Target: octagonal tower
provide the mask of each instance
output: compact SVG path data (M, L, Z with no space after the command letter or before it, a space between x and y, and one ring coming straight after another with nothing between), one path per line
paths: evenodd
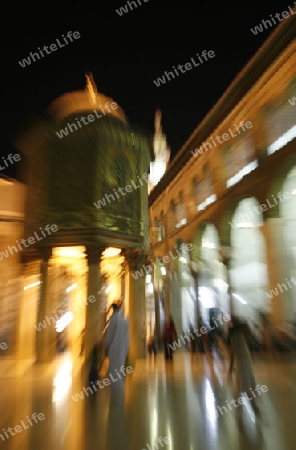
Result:
M16 146L26 159L27 195L25 217L24 238L35 237L21 254L27 268L33 261L40 262L40 290L38 303L37 322L40 323L52 316L58 305L64 304L67 311L69 304L64 288L57 286L57 277L53 277L55 256L61 247L69 247L84 248L84 258L87 265L85 287L87 299L96 299L85 305L85 310L80 313L86 318L79 322L75 336L76 341L84 330L86 362L105 325L106 305L101 287L104 276L101 272L101 262L108 247L116 247L126 259L122 272L122 294L126 299L126 304L130 319L131 357L142 356L144 349L139 345L145 311L144 277L135 280L133 271L143 265L149 246L148 219L148 175L150 162L153 155L153 136L129 123L123 111L116 102L97 91L92 75L87 73L86 90L63 94L51 104L45 114L39 115L17 141ZM36 333L36 353L38 362L50 361L54 354L53 348L55 337L51 327ZM57 230L48 234L44 227L56 224ZM67 267L60 267L62 273L67 273ZM65 290L77 285L72 276L72 285Z

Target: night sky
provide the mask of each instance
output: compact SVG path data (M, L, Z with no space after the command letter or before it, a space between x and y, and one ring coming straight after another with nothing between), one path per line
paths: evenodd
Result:
M85 88L85 71L92 71L99 91L112 98L123 108L130 122L153 132L155 111L158 106L163 112L163 128L174 156L196 127L220 97L235 77L275 28L275 25L255 35L249 30L260 23L262 19L266 20L276 13L284 11L293 6L293 1L271 1L248 5L240 2L235 10L224 2L217 7L209 2L207 9L194 11L181 1L176 5L185 9L173 12L167 5L167 12L157 10L166 7L162 2L137 0L143 4L121 15L115 11L128 3L124 0L107 3L108 12L97 11L86 3L81 5L84 17L80 20L68 18L64 21L47 19L45 14L42 19L2 20L2 25L7 24L8 31L1 30L2 91L1 156L6 156L12 151L10 146L11 138L18 128L30 115L46 109L51 102L64 93ZM180 75L158 87L152 82L175 66L184 65L194 59L198 61L196 54L204 50L213 50L216 56L184 73L178 71ZM45 46L49 47L69 31L78 31L81 37L49 54L23 68L18 62ZM12 169L0 171L0 175L4 173L13 175Z

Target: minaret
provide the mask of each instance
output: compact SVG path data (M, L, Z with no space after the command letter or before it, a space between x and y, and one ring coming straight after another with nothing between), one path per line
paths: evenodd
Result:
M159 136L162 132L162 128L161 123L162 114L161 110L157 109L155 115L155 134L159 134Z
M94 103L94 105L97 101L97 94L98 92L96 84L94 80L92 72L86 72L85 77L86 75L86 90L88 93L91 99L92 103Z
M162 177L166 171L170 156L170 149L167 143L166 137L162 130L161 120L162 116L161 110L157 109L155 115L155 122L154 145L154 150L155 160L150 163L150 173L148 189L148 194L152 190Z

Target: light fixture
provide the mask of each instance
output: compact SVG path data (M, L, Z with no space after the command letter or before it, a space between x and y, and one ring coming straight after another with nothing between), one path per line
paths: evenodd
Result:
M215 249L216 247L214 243L213 243L206 242L202 243L202 248Z
M243 177L247 175L258 167L258 163L257 159L248 164L242 168L239 172L229 179L228 179L226 184L228 188L236 184L243 179Z
M70 292L78 286L78 285L79 284L75 283L73 284L67 288L66 289L66 293L69 293Z
M270 145L267 149L267 154L270 155L272 154L283 147L289 142L293 140L296 136L296 125L294 125L280 137Z
M73 313L69 311L68 312L64 314L61 318L56 321L56 331L59 333L63 331L71 322L73 319Z
M83 246L80 246L76 247L65 247L55 248L53 251L53 256L59 257L72 258L85 258L85 256L84 252L85 248Z
M161 270L162 275L166 275L166 271L165 266L164 268L162 265Z
M237 229L238 228L253 228L255 227L253 223L249 222L245 222L247 223L238 223L235 225Z
M105 292L107 293L113 288L113 284L112 283L106 288Z
M39 280L38 282L32 283L24 287L24 291L25 291L36 286L40 285L41 283Z
M216 194L213 194L207 198L206 199L205 201L198 205L197 210L200 211L206 208L207 206L216 201L217 197Z
M234 297L238 300L243 304L247 304L247 302L239 295L235 293L233 293L233 297Z

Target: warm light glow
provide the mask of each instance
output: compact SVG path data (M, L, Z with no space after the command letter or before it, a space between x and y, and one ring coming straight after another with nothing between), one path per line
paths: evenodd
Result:
M146 276L146 283L148 283L146 284L151 283L151 275L149 274L147 275Z
M41 283L39 280L38 282L32 283L24 287L24 291L25 291L36 286L40 285Z
M289 142L293 140L296 136L296 125L295 125L287 131L279 138L272 144L267 148L267 154L270 155L272 154L283 147Z
M52 401L54 402L58 402L64 399L68 393L69 387L71 386L72 380L72 370L73 366L71 362L72 361L66 360L62 365L60 369L56 375L53 381L53 388L54 386Z
M186 258L182 257L179 257L179 262L186 263L187 262Z
M4 177L0 176L0 185L10 185L14 184L12 180L11 182L11 180L7 178L2 178Z
M84 252L85 248L81 246L79 247L71 247L55 248L53 251L53 256L63 257L76 258L85 258L85 256Z
M113 257L119 255L121 253L121 249L119 248L109 247L103 252L103 256L107 258L109 257Z
M165 266L164 268L162 265L161 270L162 275L166 275L166 271Z
M72 312L68 311L68 312L64 314L61 318L56 321L56 331L59 333L63 331L71 322L73 320L73 316L74 316Z

